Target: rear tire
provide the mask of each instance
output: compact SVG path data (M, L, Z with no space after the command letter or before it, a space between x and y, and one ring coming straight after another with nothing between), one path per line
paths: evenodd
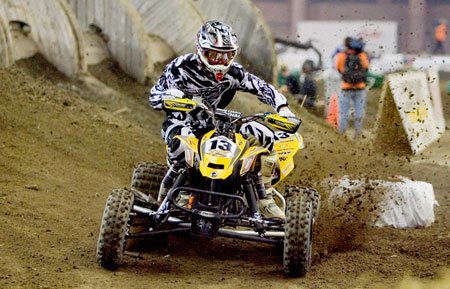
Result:
M157 201L160 185L168 169L166 165L155 163L139 162L133 171L131 179L131 188L140 191L146 195L151 197L149 202L153 203Z
M288 277L303 277L307 272L311 266L312 254L312 233L314 214L314 202L312 198L305 188L294 186L286 188L288 195L290 196L287 201L287 212L285 228L285 233L283 259L283 270Z
M116 270L122 262L126 244L126 234L129 227L129 220L130 214L134 201L134 194L128 190L122 189L114 189L110 194L107 200L104 210L97 245L96 257L101 266L110 270Z
M158 206L156 202L159 193L160 185L168 169L169 168L165 165L157 163L139 162L133 171L131 179L131 191L136 190L150 197L148 202L140 200L139 195L136 195L136 203L156 210ZM132 238L127 241L127 250L134 251L140 251L147 244L167 244L167 236L154 236L156 237L138 238ZM130 233L136 233L149 232L150 226L148 217L142 217L134 216L131 228L130 229Z

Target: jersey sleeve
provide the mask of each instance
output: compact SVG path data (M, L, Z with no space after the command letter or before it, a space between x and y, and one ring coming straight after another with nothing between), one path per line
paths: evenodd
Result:
M183 57L178 57L168 64L160 78L154 86L150 90L149 103L154 109L161 110L162 108L162 101L163 103L162 95L164 95L165 91L169 89L180 89L180 84L181 78L177 78L176 75L179 74L179 69L183 62Z
M237 89L241 91L248 92L257 96L260 101L271 106L278 112L281 107L289 105L288 104L285 96L279 92L270 84L261 79L254 75L246 71L243 67L239 65L234 66L238 83Z

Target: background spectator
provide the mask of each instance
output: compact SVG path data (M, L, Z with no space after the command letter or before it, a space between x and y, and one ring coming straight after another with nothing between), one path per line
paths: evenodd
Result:
M342 80L341 85L341 91L338 102L339 110L339 122L338 127L339 133L344 134L348 128L350 105L353 104L355 110L354 123L355 132L354 137L356 139L362 134L363 124L363 119L365 115L366 97L367 93L365 89L367 73L369 66L369 59L367 54L363 51L364 43L361 39L352 38L347 44L346 42L347 48L345 51L338 53L336 57L336 68L341 75Z
M445 54L444 43L446 39L447 33L447 25L446 20L442 19L440 19L437 26L435 27L434 31L435 41L435 45L433 51L434 54Z
M314 64L312 60L306 60L302 66L302 73L299 77L295 75L291 74L287 79L287 85L290 91L298 100L304 107L309 108L314 108L317 95L317 86L315 81L313 77L314 68Z
M279 71L278 76L277 82L279 90L284 94L284 93L288 92L287 83L287 78L288 78L290 73L289 70L285 64L282 64Z
M314 62L308 59L303 63L302 68L302 73L299 79L297 91L297 96L298 100L304 107L309 108L314 108L316 100L317 94L317 86L316 82L313 77L314 67Z
M331 56L332 62L332 68L335 69L336 69L335 62L336 64L336 58L337 54L338 54L346 50L349 45L351 40L352 40L352 37L346 37L344 40L344 42L336 47Z

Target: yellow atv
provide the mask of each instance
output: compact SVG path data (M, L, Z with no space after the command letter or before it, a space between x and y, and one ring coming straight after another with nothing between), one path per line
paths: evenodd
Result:
M222 109L211 110L188 99L165 100L165 109L173 111L188 111L200 108L211 116L214 127L199 138L177 136L184 146L185 154L185 166L177 168L173 184L166 197L160 205L156 201L160 185L167 170L166 166L158 164L142 162L134 169L131 182L131 189L116 189L112 191L105 205L97 247L97 259L104 268L115 270L121 264L127 240L131 239L184 232L188 232L193 235L211 238L218 236L283 245L283 270L290 277L304 276L310 267L312 254L312 232L314 220L318 214L320 200L319 195L315 190L297 186L287 186L283 195L275 190L275 199L280 208L286 212L286 220L268 219L259 214L257 188L260 156L270 152L257 143L245 138L239 132L240 125L252 121L263 121L276 130L276 138L274 147L278 160L272 181L274 186L284 179L294 168L294 155L304 147L302 136L296 132L301 123L299 119L282 117L276 114L262 113L243 117L240 113Z

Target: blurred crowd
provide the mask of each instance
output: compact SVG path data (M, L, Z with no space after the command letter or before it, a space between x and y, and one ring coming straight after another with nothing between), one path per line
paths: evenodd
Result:
M278 74L278 85L281 92L285 94L288 93L292 95L302 106L311 109L315 108L316 104L317 92L317 85L313 75L315 69L314 66L314 62L310 60L306 60L302 65L299 70L289 70L286 65L282 65Z
M328 121L338 129L339 133L345 134L349 125L350 112L353 112L354 138L357 139L362 135L366 104L366 85L369 66L369 55L364 51L365 43L363 39L349 36L344 39L342 44L338 45L331 56L333 73L338 74L341 80L340 89L338 87L333 95L334 99L327 99L323 102L318 102L318 89L317 78L314 73L319 70L310 59L305 60L298 69L289 70L288 66L284 64L281 65L278 75L278 87L282 93L292 95L300 105L314 112L319 112L318 106L322 106ZM331 120L330 115L335 117ZM320 111L319 115L323 115Z

